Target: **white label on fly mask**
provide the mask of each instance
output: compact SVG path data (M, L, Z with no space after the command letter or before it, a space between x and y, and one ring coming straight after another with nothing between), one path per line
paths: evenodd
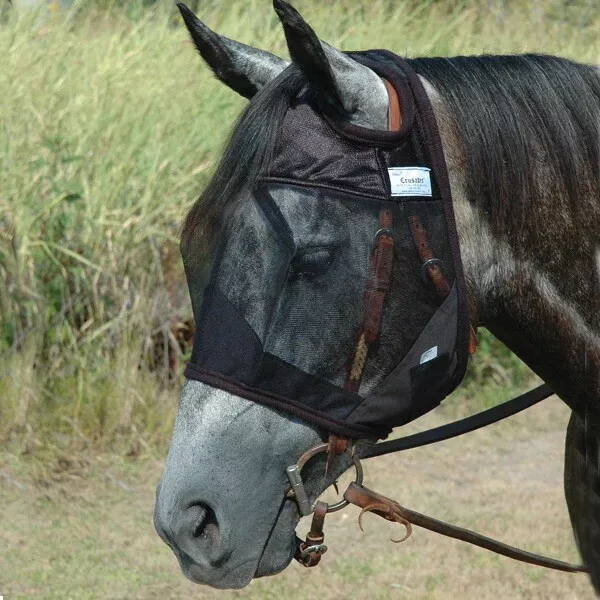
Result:
M388 169L392 196L432 196L430 169L425 167L392 167Z
M425 351L421 356L420 360L420 364L422 364L432 360L437 357L438 352L438 348L439 347L435 346Z

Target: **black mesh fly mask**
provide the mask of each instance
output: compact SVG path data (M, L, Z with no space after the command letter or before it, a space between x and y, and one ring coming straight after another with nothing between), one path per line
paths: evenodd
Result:
M445 161L433 111L419 79L405 61L386 51L351 54L391 85L402 108L402 123L397 131L373 131L343 122L306 88L294 98L281 124L269 168L225 224L207 262L196 243L181 244L196 324L194 350L184 375L243 397L284 410L336 434L353 438L384 437L396 426L407 422L436 407L463 379L468 354L469 326L465 288Z

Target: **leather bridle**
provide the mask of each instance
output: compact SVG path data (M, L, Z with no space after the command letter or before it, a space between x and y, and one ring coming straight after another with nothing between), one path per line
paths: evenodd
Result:
M358 456L359 451L350 439L331 434L327 442L311 448L302 455L297 463L288 467L287 472L291 487L287 496L296 500L302 517L313 514L311 528L304 541L298 539L295 558L306 567L316 566L327 549L324 540L323 526L326 514L340 510L351 503L361 508L358 525L362 528L362 516L368 511L388 520L403 525L407 531L401 542L411 535L413 525L490 550L504 556L530 564L567 572L588 572L584 566L572 564L519 549L475 532L440 521L402 506L396 502L363 486L363 469ZM361 383L365 362L371 346L379 335L384 304L390 281L393 257L392 213L383 208L379 215L378 229L375 234L369 274L363 301L363 318L351 358L344 388L349 391L356 391ZM379 443L360 451L360 458L364 459L423 446L455 437L511 416L549 397L554 392L546 385L542 385L502 404L455 422L403 438ZM301 474L303 468L312 458L321 453L327 453L326 474L330 469L335 458L346 454L356 468L356 480L347 487L342 500L332 505L319 501L311 502L305 489ZM418 218L414 216L409 219L412 236L422 262L423 272L436 289L442 299L451 292L439 263L431 251L426 232ZM383 80L389 95L389 129L396 130L400 127L401 115L397 94L389 83ZM469 353L474 353L477 345L475 329L470 327Z
M287 496L296 500L302 516L313 515L311 528L304 541L298 539L295 559L307 567L316 566L327 549L324 543L323 527L325 516L328 512L335 512L350 504L360 507L359 524L362 530L362 516L367 512L371 512L387 520L401 524L407 529L403 541L411 535L412 524L451 538L466 542L522 562L565 572L588 572L584 566L569 563L522 550L473 531L449 524L402 506L393 500L375 492L362 485L363 469L358 455L359 451L349 440L331 435L329 442L315 446L302 455L297 463L287 468L291 486ZM498 421L534 405L552 394L552 390L543 385L502 404L462 420L414 435L387 442L377 444L360 452L364 459L422 446L458 436ZM329 464L332 458L345 453L352 461L356 470L356 479L348 487L344 493L342 501L329 505L319 501L312 503L309 499L301 477L302 466L319 453L327 453Z

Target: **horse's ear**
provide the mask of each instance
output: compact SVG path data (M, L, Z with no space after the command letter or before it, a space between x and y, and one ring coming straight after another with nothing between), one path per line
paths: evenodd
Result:
M197 49L202 57L220 80L244 97L251 98L262 87L277 76L288 65L287 61L267 52L240 43L215 33L199 20L191 10L182 2L177 5Z
M388 95L381 79L369 68L357 62L319 39L313 30L293 7L283 0L273 0L274 8L282 22L290 54L292 61L300 67L307 78L335 106L355 123L371 128L385 128L387 124Z

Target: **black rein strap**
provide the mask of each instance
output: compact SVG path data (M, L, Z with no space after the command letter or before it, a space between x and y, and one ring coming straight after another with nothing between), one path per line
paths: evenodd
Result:
M358 453L361 459L365 459L385 455L391 453L424 446L456 437L502 420L518 413L540 402L554 393L547 384L543 384L531 390L503 403L460 420L435 428L397 439L378 443L364 450L359 450Z
M557 570L572 572L586 572L587 568L522 550L475 532L449 524L411 510L354 482L349 487L345 495L346 500L368 511L372 511L389 520L405 521L455 539L463 541L520 561ZM398 439L379 443L365 449L358 450L357 454L364 459L424 446L456 437L502 420L518 413L540 402L554 393L548 385L543 384L504 403L454 422Z

